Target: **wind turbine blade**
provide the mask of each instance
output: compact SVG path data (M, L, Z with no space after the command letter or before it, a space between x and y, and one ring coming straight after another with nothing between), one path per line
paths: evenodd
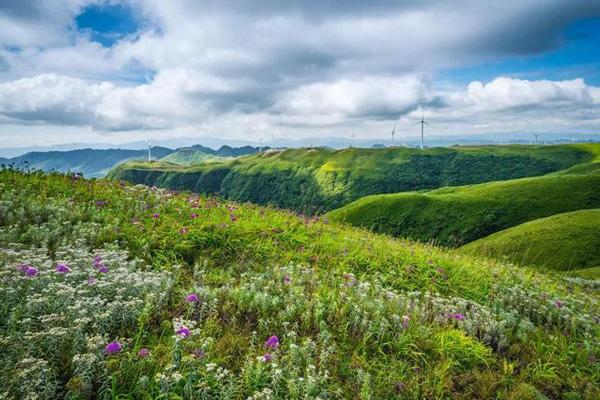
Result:
M424 121L424 125L425 124L431 128L432 128L430 124Z

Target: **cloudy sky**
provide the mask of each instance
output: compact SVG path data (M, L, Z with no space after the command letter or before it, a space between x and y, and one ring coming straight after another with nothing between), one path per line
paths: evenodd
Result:
M415 137L416 123L423 112L438 135L507 132L529 134L543 132L600 133L600 0L426 0L283 0L130 0L126 1L60 0L0 0L0 147L100 141L118 143L149 138L205 136L248 140L334 136L347 137L355 130L360 138L387 138L395 123L398 136Z

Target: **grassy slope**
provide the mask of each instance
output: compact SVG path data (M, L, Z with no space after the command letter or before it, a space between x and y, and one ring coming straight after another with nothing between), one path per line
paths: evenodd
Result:
M215 158L215 156L211 154L208 154L199 150L188 148L183 149L179 149L173 153L172 153L161 159L161 161L178 165L188 166L194 164L200 163L200 162Z
M291 149L279 152L269 152L238 158L228 161L184 167L162 164L129 163L118 167L109 176L113 178L176 189L185 189L203 193L219 192L228 198L239 201L249 201L259 204L271 204L284 208L311 213L334 209L368 194L430 189L450 185L459 185L497 180L539 175L566 168L590 159L589 152L573 146L479 146L420 150L403 148L330 150L324 149Z
M588 160L567 170L543 176L457 187L449 187L422 193L413 192L370 196L358 200L327 215L333 219L372 229L376 231L426 241L433 239L444 245L453 246L464 244L504 229L539 218L570 211L600 207L600 171L598 157L600 145L578 145L577 148L587 151L590 156Z
M582 210L539 219L507 229L470 243L460 249L470 254L484 255L502 259L521 265L530 265L557 270L564 271L594 267L600 264L600 209Z
M302 352L302 361L332 371L326 385L332 398L398 398L398 393L407 398L536 398L540 391L554 399L576 391L583 399L596 397L600 373L587 359L598 352L597 344L572 326L564 327L557 313L571 313L598 294L578 285L570 293L560 280L530 271L507 268L493 262L396 239L267 208L227 203L209 198L189 199L187 195L162 194L121 186L113 182L74 181L66 177L33 175L5 172L0 174L0 226L7 230L0 235L0 244L21 243L50 251L61 240L67 240L78 225L92 222L98 224L86 242L97 248L112 242L156 268L175 273L175 291L165 309L155 311L139 332L122 332L118 335L138 338L118 356L106 357L106 375L99 378L115 398L189 397L183 384L173 385L168 396L152 378L146 386L138 385L142 376L167 371L173 362L204 341L194 338L173 350L171 318L190 310L183 299L190 291L199 290L214 301L215 310L201 321L199 337L211 344L205 360L197 362L185 357L178 370L186 377L206 374L204 364L213 363L227 368L244 382L233 398L246 398L264 385L274 385L257 357L263 353L262 339L272 334L294 331L299 343L310 339L321 356L313 357L310 349ZM527 322L508 338L507 348L497 353L471 336L493 322L476 320L477 311L465 301L474 301L490 310L500 310L493 318ZM445 297L453 313L466 307L467 321L448 321L447 314L428 314L428 308L402 310L390 289L403 293L417 290ZM275 355L280 366L288 353L290 337L286 336ZM142 363L136 355L141 345L150 345L153 356ZM289 286L283 285L279 267L291 266L292 280ZM348 285L344 273L354 273L358 281L356 288ZM409 329L398 326L402 313L410 314ZM551 301L558 297L569 304L558 310ZM307 271L299 273L293 265L306 265ZM275 398L293 398L284 391ZM190 230L183 236L179 230L185 226ZM97 200L107 201L104 206L95 206ZM199 213L199 218L190 219L191 212Z

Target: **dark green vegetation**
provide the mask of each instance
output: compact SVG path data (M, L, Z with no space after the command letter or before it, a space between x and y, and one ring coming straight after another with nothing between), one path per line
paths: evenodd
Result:
M597 156L600 152L600 144L571 146L589 154L585 161L564 171L542 176L457 187L449 187L421 193L414 192L368 196L328 214L330 218L385 233L425 241L433 240L445 246L458 246L513 226L539 218L570 211L600 207L600 170Z
M369 194L418 190L540 175L559 170L587 161L592 157L588 152L574 146L512 146L434 148L423 151L405 148L328 150L324 149L296 149L258 154L217 163L213 162L186 167L176 166L164 163L126 163L119 166L109 174L110 178L179 190L189 190L199 193L219 193L231 200L273 205L311 214L334 209Z
M596 399L600 397L598 281L564 279L444 250L255 205L227 203L222 200L128 186L109 181L89 181L57 175L3 171L0 178L0 395L9 398L110 398L299 399L472 398L491 399ZM265 341L272 335L279 336L279 347L265 350ZM109 266L104 273L94 267L94 254ZM117 340L122 349L108 355L104 347ZM57 262L67 262L72 270L62 275L58 270ZM27 277L23 263L29 263L40 272ZM182 323L192 328L189 335L176 334ZM143 261L128 264L120 252ZM199 302L187 303L185 297L196 292Z
M591 268L600 265L600 209L576 211L539 219L516 226L496 233L463 246L461 250L473 254L488 256L504 260L520 265L528 265L563 271Z

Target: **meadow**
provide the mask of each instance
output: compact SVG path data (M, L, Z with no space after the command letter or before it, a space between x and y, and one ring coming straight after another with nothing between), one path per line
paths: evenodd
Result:
M312 216L218 198L106 180L85 180L78 176L9 170L0 171L0 373L0 398L239 399L362 399L401 398L596 399L600 397L600 312L597 280L555 275L377 234Z

